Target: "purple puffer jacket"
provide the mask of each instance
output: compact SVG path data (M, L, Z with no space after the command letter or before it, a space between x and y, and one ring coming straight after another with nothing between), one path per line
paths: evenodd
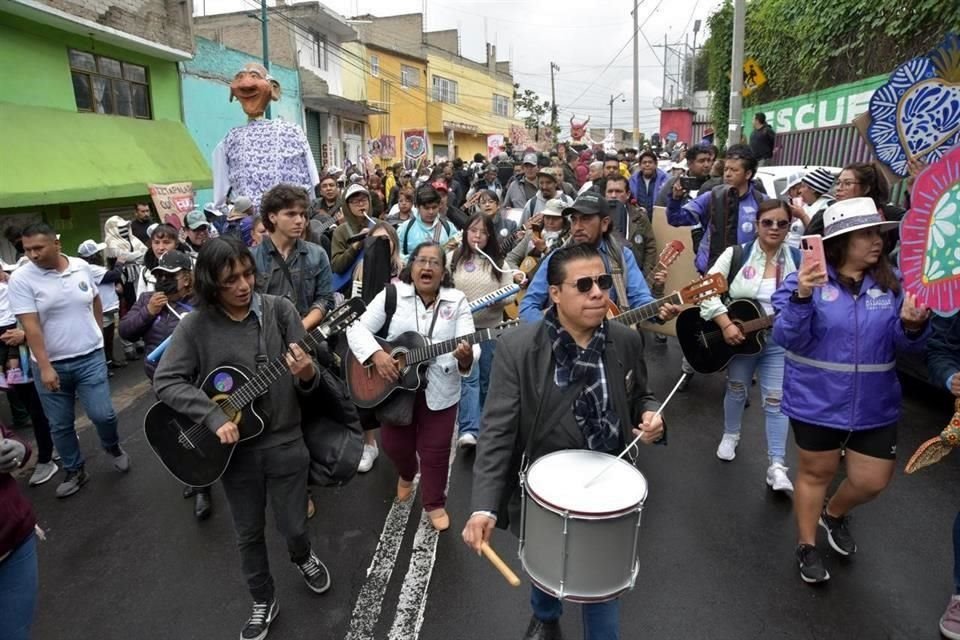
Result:
M147 304L155 292L149 292L141 294L133 306L121 320L119 326L119 333L122 338L132 342L142 339L144 343L144 352L147 356L164 340L172 334L180 319L165 307L157 316L153 316L148 312ZM147 376L152 382L157 364L150 361L144 356L144 368ZM179 301L176 305L177 312L183 315L190 310Z
M772 339L787 350L783 383L782 412L792 418L817 425L846 430L862 430L895 424L899 420L901 407L901 389L895 369L896 351L923 351L930 332L929 322L920 335L912 338L906 335L899 317L904 293L883 292L869 274L864 278L861 295L853 296L837 281L835 269L828 268L828 284L815 290L808 302L799 302L791 297L797 288L797 272L788 276L771 300L777 312Z

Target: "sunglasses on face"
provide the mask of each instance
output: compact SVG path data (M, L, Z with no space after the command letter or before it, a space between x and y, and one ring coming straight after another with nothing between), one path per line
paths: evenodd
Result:
M592 290L594 283L603 291L607 291L613 287L613 279L611 275L607 274L603 274L596 276L585 276L570 282L564 282L564 284L574 284L580 293L587 293Z
M765 228L771 228L775 227L779 230L784 230L789 226L789 222L784 220L764 219L760 221L761 226Z

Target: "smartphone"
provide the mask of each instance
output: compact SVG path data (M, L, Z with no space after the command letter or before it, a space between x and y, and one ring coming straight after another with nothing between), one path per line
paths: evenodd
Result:
M680 176L680 181L681 185L685 191L699 191L699 190L707 179L703 178L690 176Z
M801 236L801 243L802 265L808 264L811 260L817 262L821 268L826 269L826 263L822 237L818 235Z

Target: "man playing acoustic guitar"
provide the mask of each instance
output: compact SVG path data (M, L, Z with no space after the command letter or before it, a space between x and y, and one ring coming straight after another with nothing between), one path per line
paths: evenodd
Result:
M294 305L284 298L254 292L256 267L251 253L240 239L229 237L210 240L202 247L195 268L194 290L201 308L182 318L154 375L155 392L163 403L216 433L223 445L237 443L241 436L236 417L228 415L197 386L206 373L222 365L240 366L251 372L283 354L292 376L281 376L255 404L266 425L260 435L238 445L221 481L231 508L243 572L254 601L252 613L241 633L241 640L262 640L279 611L264 538L266 504L268 494L279 530L286 540L290 557L311 590L321 594L331 586L328 570L312 551L306 524L307 481L309 457L302 435L298 393L309 393L318 385L314 361L295 343L304 338L304 329ZM224 394L234 390L235 382L226 375L213 383Z

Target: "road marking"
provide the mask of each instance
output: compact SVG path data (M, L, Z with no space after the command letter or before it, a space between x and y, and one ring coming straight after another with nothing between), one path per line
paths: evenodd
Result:
M409 499L402 503L394 501L388 514L375 552L367 571L367 577L355 603L346 640L373 640L375 628L382 609L384 597L392 575L396 560L416 497L419 477L414 482L413 493Z

